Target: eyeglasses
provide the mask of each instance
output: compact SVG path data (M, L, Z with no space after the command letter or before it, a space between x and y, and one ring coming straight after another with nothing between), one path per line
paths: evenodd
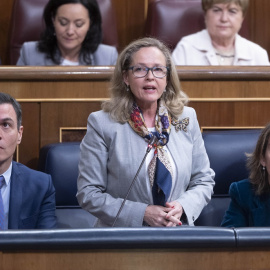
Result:
M151 70L154 77L158 78L162 78L166 76L168 72L169 68L168 68L164 66L158 66L151 68L140 66L132 66L128 68L128 70L132 70L133 75L138 78L140 78L144 77L148 74L149 70Z

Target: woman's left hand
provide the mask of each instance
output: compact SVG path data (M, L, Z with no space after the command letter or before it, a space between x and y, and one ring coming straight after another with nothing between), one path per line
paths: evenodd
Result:
M166 202L165 206L168 208L172 208L171 209L167 214L166 219L170 221L167 225L167 227L178 226L176 225L181 225L181 223L180 219L183 213L183 208L180 203L176 201L171 201L173 202Z

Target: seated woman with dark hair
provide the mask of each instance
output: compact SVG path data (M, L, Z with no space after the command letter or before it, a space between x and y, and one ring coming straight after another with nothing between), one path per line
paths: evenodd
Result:
M270 226L270 182L269 184L270 176L270 172L270 122L262 131L260 135L254 152L248 156L247 166L250 171L249 178L235 183L232 183L229 192L231 198L231 202L229 208L226 212L221 225L225 227L255 227Z
M101 14L96 0L50 0L44 9L43 18L46 24L46 28L42 35L41 41L35 42L27 42L23 44L17 65L35 65L39 66L50 65L115 65L118 55L116 48L112 46L101 44L102 37L101 20Z

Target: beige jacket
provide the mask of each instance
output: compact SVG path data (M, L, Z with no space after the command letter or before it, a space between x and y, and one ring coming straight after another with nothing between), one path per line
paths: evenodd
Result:
M211 42L211 39L207 30L203 30L196 33L182 38L176 47L172 54L173 60L176 65L193 65L197 66L214 65L219 65L215 52ZM263 48L256 44L244 38L237 34L235 42L235 56L233 65L245 66L264 65L269 65L269 60L267 52Z

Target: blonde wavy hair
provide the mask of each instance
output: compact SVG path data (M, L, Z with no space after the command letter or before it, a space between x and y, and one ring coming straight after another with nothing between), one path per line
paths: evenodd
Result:
M167 76L167 82L166 91L160 96L172 117L177 118L181 115L184 107L188 102L188 97L181 89L179 79L176 68L172 60L170 51L166 45L160 41L154 38L142 38L130 43L119 55L111 81L111 85L110 90L111 96L110 100L103 102L102 107L103 111L108 112L115 121L122 123L126 123L130 117L134 101L134 97L131 91L126 91L127 87L123 78L125 72L128 72L128 68L131 66L134 54L142 48L149 47L156 47L164 54L166 61L166 65L169 69Z

